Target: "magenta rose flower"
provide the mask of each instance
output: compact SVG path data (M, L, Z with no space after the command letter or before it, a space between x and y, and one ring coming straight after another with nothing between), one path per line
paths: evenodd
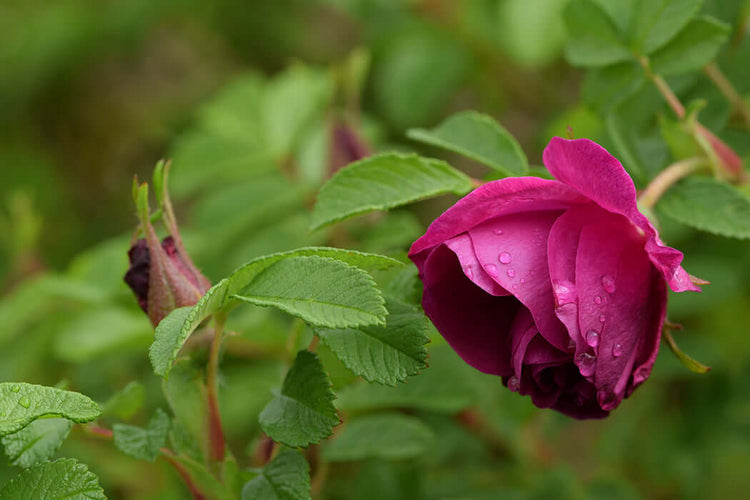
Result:
M418 268L424 287L423 308L443 336L467 363L485 373L498 375L509 389L531 397L535 406L552 408L575 418L603 418L649 376L657 354L667 305L667 284L675 291L701 290L681 266L683 253L664 245L648 219L637 210L635 185L618 161L593 141L553 138L543 153L544 163L557 181L531 177L501 179L479 187L442 214L412 246L409 255Z

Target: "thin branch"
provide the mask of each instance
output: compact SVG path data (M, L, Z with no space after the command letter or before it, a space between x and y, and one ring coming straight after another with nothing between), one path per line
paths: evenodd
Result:
M225 459L226 445L221 419L218 398L218 373L221 347L223 338L224 318L217 316L215 320L216 325L213 338L211 343L209 359L207 369L207 399L209 416L209 439L210 457L213 462L221 462Z
M653 179L642 193L638 199L638 204L641 209L651 210L667 190L674 184L681 179L690 175L704 166L707 166L707 162L704 158L694 157L679 161L669 166L662 171Z
M726 77L715 62L711 62L704 68L704 72L708 77L732 104L734 111L742 117L748 127L750 127L750 107Z

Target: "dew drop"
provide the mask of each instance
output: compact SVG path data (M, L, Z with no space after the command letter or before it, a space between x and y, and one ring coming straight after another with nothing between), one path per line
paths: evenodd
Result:
M497 267L493 264L487 264L485 267L486 272L491 276L493 277L493 278L498 276L498 271Z
M24 408L29 408L30 404L30 402L28 398L24 396L25 397L21 397L18 403L18 404Z
M510 264L512 261L512 256L507 252L503 252L499 254L498 259L502 264Z
M513 278L515 275L515 270L513 269L508 269L506 272L507 276L511 278Z
M612 353L613 357L618 357L622 355L623 351L621 343L617 343L613 345L612 349Z
M467 266L464 268L464 272L467 277L471 280L473 279L473 271L471 267L472 266Z
M599 316L599 321L602 323L604 323L606 320L605 314L604 316L603 314Z
M518 392L520 388L520 381L518 377L514 375L508 380L508 389L509 389L514 392Z
M560 306L571 303L575 301L575 287L573 283L568 281L553 281L552 283L556 304Z
M496 229L492 232L494 232L494 234L498 235L498 236L503 234L503 230L501 229Z
M576 363L580 371L583 376L589 376L593 374L595 370L596 366L596 356L585 352L582 352L576 356Z
M593 330L589 330L586 335L586 341L590 346L595 347L598 345L599 341L599 333Z
M597 305L602 303L602 298L599 296L598 296L594 298L594 303L597 304Z
M603 287L607 293L612 294L616 290L615 281L613 277L609 275L604 275L601 279Z
M12 392L17 393L20 391L20 386L17 384L11 388Z
M525 278L522 278L520 281L521 284L525 284L526 281Z

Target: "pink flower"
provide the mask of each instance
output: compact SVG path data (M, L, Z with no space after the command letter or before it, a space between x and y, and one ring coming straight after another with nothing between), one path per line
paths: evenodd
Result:
M530 396L536 406L549 407L576 418L603 418L649 376L657 354L667 305L667 283L673 291L701 290L681 266L683 253L662 244L654 227L637 209L634 184L619 162L593 141L553 138L544 152L544 163L557 181L531 177L502 179L479 187L441 215L413 245L409 255L416 265L424 285L423 308L443 336L467 363L485 373L499 375L510 389Z

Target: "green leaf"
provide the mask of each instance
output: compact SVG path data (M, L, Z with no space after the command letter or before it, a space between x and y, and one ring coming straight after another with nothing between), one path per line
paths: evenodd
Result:
M676 343L668 328L664 328L663 337L666 341L670 349L682 364L692 372L700 374L704 374L710 371L710 367L699 362L691 357L679 348Z
M234 297L240 300L263 306L274 306L313 325L329 327L347 327L361 325L383 324L387 313L382 296L371 276L361 269L333 259L314 256L290 257L279 261L265 269L247 286Z
M409 379L408 383L392 387L377 384L361 383L352 384L338 391L337 407L345 411L366 411L393 408L399 408L448 413L456 413L478 402L481 396L477 389L485 376L469 367L446 345L434 346L430 351L431 367L418 376Z
M264 130L268 146L276 158L282 158L292 152L305 125L321 114L332 95L333 87L330 75L327 71L295 64L268 83L261 105Z
M310 500L310 488L309 465L303 456L297 451L286 449L280 452L277 456L262 469L262 473L243 486L241 500Z
M196 449L205 454L209 446L206 434L208 426L208 415L206 389L203 380L203 373L190 360L182 359L175 363L169 378L164 380L162 384L163 390L169 405L175 417L178 428L174 434L184 431L178 436L183 443L191 440L182 438L191 437L193 442L184 444L194 444L186 449Z
M60 416L77 423L83 423L93 420L102 413L96 402L79 393L44 386L22 383L0 383L0 436L12 434L18 431L40 417L51 416Z
M446 149L464 155L510 176L518 176L526 174L528 170L528 162L524 153L520 146L513 136L491 117L474 111L465 111L453 115L436 127L430 130L422 129L411 129L407 132L407 136L415 140Z
M637 91L646 81L645 74L642 67L636 61L629 61L600 68L591 69L586 74L583 86L583 96L586 103L603 113L609 112Z
M452 193L462 195L473 189L470 179L444 162L412 155L388 153L367 158L352 164L338 171L319 191L317 201L313 211L311 228L316 229L353 216L376 210L384 210L442 194Z
M568 42L565 49L566 57L571 64L576 66L591 67L605 66L616 63L629 60L634 57L625 44L616 26L605 10L598 4L591 0L575 0L570 2L564 12L564 18L568 34Z
M54 353L61 360L73 363L82 363L96 359L107 354L119 353L128 348L139 353L148 345L153 335L153 329L146 316L139 310L130 310L119 307L103 307L86 310L58 331L53 342Z
M149 354L155 373L163 377L167 376L180 349L191 333L208 317L222 310L237 304L239 300L233 297L248 285L267 268L284 259L302 256L315 256L329 258L365 269L385 269L395 266L402 266L402 263L389 257L350 250L324 247L308 247L260 257L245 264L207 291L201 299L186 313L180 309L173 311L157 326L154 342L149 350Z
M121 390L115 394L106 402L102 406L103 416L112 416L126 420L132 417L136 412L142 408L145 398L145 391L143 385L136 381L132 381Z
M345 425L340 434L324 448L323 455L325 459L336 462L345 461L356 461L371 458L379 458L387 460L401 460L419 457L427 452L433 444L435 437L431 430L417 418L395 413L386 413L359 417L351 420Z
M635 20L634 25L635 29L634 40L637 49L644 54L650 54L664 45L677 35L698 12L704 0L641 0L634 6Z
M5 452L12 464L25 468L30 467L37 463L50 459L60 447L69 434L72 424L69 420L62 418L48 418L34 421L24 428L17 432L3 437L2 442L5 448Z
M6 484L0 490L0 497L4 500L30 500L34 499L55 500L107 500L95 474L89 471L87 467L73 459L62 459L51 462L44 462L26 469Z
M113 437L114 445L125 454L140 460L146 460L152 462L158 457L160 450L166 443L169 434L170 426L170 417L162 410L158 408L145 429L136 426L121 424L114 424L113 429Z
M727 24L706 16L700 16L691 21L681 32L666 45L650 56L651 70L655 73L662 76L668 76L682 74L699 70L716 58L721 48L728 39L731 30Z
M181 456L169 456L168 460L177 467L180 472L190 478L190 482L193 488L202 494L205 500L237 500L235 495L231 492L229 488L217 480L205 466L198 462L189 458Z
M393 386L406 380L407 376L416 374L426 367L427 350L424 346L430 339L426 336L427 324L426 316L413 307L391 299L386 302L389 313L385 326L375 326L340 329L317 328L315 332L351 371L369 381Z
M280 393L264 408L259 417L261 428L273 440L291 447L307 446L312 443L316 443L330 435L334 426L341 422L336 415L336 410L332 402L335 397L330 388L331 384L317 355L302 349L298 354L283 383Z
M723 236L745 239L750 239L750 199L738 190L730 185L711 178L692 177L684 180L674 186L661 198L656 207L659 212L677 221L700 230Z

